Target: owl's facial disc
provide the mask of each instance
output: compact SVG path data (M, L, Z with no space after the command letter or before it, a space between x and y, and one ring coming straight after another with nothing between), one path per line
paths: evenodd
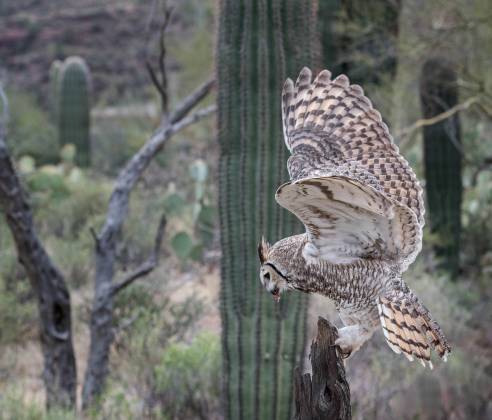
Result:
M288 287L287 282L274 266L270 263L265 263L267 264L262 265L260 272L260 281L267 291L271 293L275 301L279 302L280 298L280 294Z

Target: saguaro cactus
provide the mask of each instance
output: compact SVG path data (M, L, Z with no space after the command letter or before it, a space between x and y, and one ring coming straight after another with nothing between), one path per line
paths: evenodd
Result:
M443 259L443 268L447 269L453 276L457 274L459 266L459 258L461 223L461 204L462 194L460 126L458 116L454 115L446 120L424 127L424 158L426 182L426 192L431 232L436 235L436 254ZM457 104L458 95L455 72L452 65L444 60L435 58L429 60L424 64L421 76L421 103L424 118L431 118L442 113Z
M59 77L58 94L58 105L57 109L59 134L59 141L61 146L70 143L75 145L77 150L76 159L77 165L84 167L90 165L90 105L91 83L90 73L88 67L83 59L79 57L69 57L65 61L60 71Z
M299 222L274 202L274 195L277 187L288 178L286 167L288 152L284 144L281 125L280 96L286 76L296 77L302 66L312 65L316 43L315 2L300 0L221 0L217 55L218 107L218 125L221 150L219 203L222 247L222 271L221 296L225 412L228 419L289 419L292 409L293 370L303 356L306 298L296 293L284 295L278 306L261 287L258 275L259 267L257 245L262 234L271 242L300 230Z
M50 90L50 110L53 121L58 121L58 105L59 97L58 92L60 71L64 63L60 60L55 60L51 65L49 70Z

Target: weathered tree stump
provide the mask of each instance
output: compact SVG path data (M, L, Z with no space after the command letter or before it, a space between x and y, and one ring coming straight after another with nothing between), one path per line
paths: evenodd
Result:
M302 375L300 367L296 368L294 388L295 406L295 413L294 420L346 420L351 419L350 390L346 377L343 361L334 344L338 336L337 329L323 318L319 317L318 322L318 334L312 344L310 357L312 368L312 376L308 373Z

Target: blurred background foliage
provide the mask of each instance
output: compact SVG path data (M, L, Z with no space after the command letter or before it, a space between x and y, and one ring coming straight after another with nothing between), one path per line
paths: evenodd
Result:
M447 365L438 364L433 371L424 370L391 353L379 333L347 364L355 418L393 419L492 419L492 312L490 302L492 274L492 175L486 159L492 157L491 120L486 111L492 109L492 8L488 0L374 1L368 18L365 1L350 1L351 8L341 7L347 2L318 0L327 21L317 29L329 31L336 43L319 46L335 53L329 65L359 81L383 115L403 153L426 185L421 130L398 135L422 117L419 96L420 71L425 60L437 51L453 59L458 76L459 103L477 95L481 102L460 112L463 190L458 274L454 282L435 254L434 245L442 239L426 228L422 255L404 276L448 334L454 350ZM113 0L58 3L46 0L11 2L0 0L0 77L11 102L7 142L32 202L37 229L51 256L65 274L71 294L79 378L82 382L89 340L88 322L92 296L93 242L89 229L100 228L115 174L150 135L158 122L159 98L148 77L142 61L156 27L149 25L150 2ZM219 255L217 208L217 164L219 153L213 121L204 121L173 138L146 173L134 193L118 252L119 275L131 270L150 253L160 214L165 213L168 221L160 265L151 275L119 294L115 304L115 342L112 350L110 379L99 411L86 414L91 418L220 419L220 376ZM38 342L36 303L3 218L0 222L0 419L71 419L72 413L44 412L41 356ZM213 73L217 2L212 0L169 0L175 11L167 34L170 95L175 102ZM90 143L90 166L79 165L74 145L60 146L50 69L52 62L72 56L82 56L90 69L92 84ZM323 298L313 298L311 302L307 337L310 341L317 315L332 317L334 312Z

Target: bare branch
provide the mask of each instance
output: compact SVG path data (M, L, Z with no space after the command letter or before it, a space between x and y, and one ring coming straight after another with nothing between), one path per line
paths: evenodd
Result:
M157 7L159 0L154 0L152 3L150 12L148 15L145 30L146 35L147 33L148 40L147 44L149 43L150 39L150 33L154 17L156 14Z
M481 96L474 96L461 103L456 105L442 113L435 116L431 118L425 119L420 119L415 122L411 125L398 131L395 135L396 138L400 139L399 143L399 147L402 148L406 146L410 140L413 133L422 127L432 125L445 120L449 118L455 114L459 112L467 109L473 105L479 102Z
M164 103L167 103L167 93L162 86L155 72L149 59L146 59L145 65L150 77L153 84L158 91L160 95L161 99L161 107L162 109Z
M154 247L152 252L148 259L138 266L135 270L120 281L112 286L112 295L115 295L138 279L148 274L156 268L158 264L160 252L166 224L166 219L164 215L162 215L160 220L158 228L156 234Z
M93 234L96 239L95 254L95 291L91 317L91 336L89 356L82 394L82 409L87 409L97 396L101 394L108 371L108 362L111 345L114 339L112 320L112 301L115 295L136 280L152 271L157 265L164 227L164 221L159 225L153 254L134 271L117 283L113 284L116 256L116 245L123 224L128 214L130 194L145 170L156 155L173 135L188 126L217 111L215 106L206 107L188 116L191 109L206 96L212 85L211 81L199 88L177 106L171 119L168 118L168 89L165 62L165 30L170 18L171 11L165 7L165 18L160 31L160 46L159 65L161 81L150 63L148 49L146 65L154 84L160 93L163 113L160 125L148 140L120 171L111 194L104 224L97 235Z
M477 105L482 111L484 114L491 118L492 118L492 109L488 108L484 103L478 102Z
M163 22L161 26L160 32L159 47L160 51L159 56L159 67L161 78L161 84L162 90L166 94L161 95L162 109L164 115L168 114L169 101L168 86L168 82L167 71L165 63L166 53L165 34L167 27L169 23L172 12L172 8L168 8L165 6L165 13Z
M94 227L90 227L89 230L93 239L95 243L96 247L99 247L99 238L96 231L95 231Z
M171 114L168 121L172 124L176 123L187 115L201 100L205 98L214 86L215 82L213 78L211 78L205 82L197 88L181 102Z
M158 128L154 134L130 160L120 173L117 179L110 201L108 215L114 213L115 217L117 213L116 209L120 210L125 209L121 216L126 216L126 209L128 196L132 188L152 159L162 148L167 141L176 133L210 115L216 111L216 105L211 106L198 110L193 114L173 124L166 124L165 122ZM108 227L116 226L120 227L123 220L118 217L114 218L108 217L107 222L111 223ZM101 238L104 234L97 235ZM103 227L102 232L106 229Z
M184 118L174 124L169 124L164 117L162 123L152 136L130 160L121 171L116 180L109 202L104 225L97 236L98 240L95 249L95 292L91 318L91 339L88 364L82 394L82 408L87 409L97 395L101 394L108 370L107 368L110 348L114 338L112 320L112 299L117 291L149 272L155 267L158 261L149 260L144 263L132 273L114 286L112 284L115 266L117 240L128 211L130 194L136 183L152 160L170 138L179 131L215 112L216 106L210 106ZM163 240L161 236L156 235L156 244Z
M165 63L166 55L167 49L166 51L165 36L166 30L170 21L173 9L167 6L165 1L164 3L164 16L159 31L159 48L158 61L159 77L156 73L150 59L149 48L147 48L147 56L145 62L146 67L152 82L158 91L160 96L162 112L165 117L168 113L169 100L167 71ZM152 9L153 14L155 11L155 4ZM153 21L149 18L149 22Z

